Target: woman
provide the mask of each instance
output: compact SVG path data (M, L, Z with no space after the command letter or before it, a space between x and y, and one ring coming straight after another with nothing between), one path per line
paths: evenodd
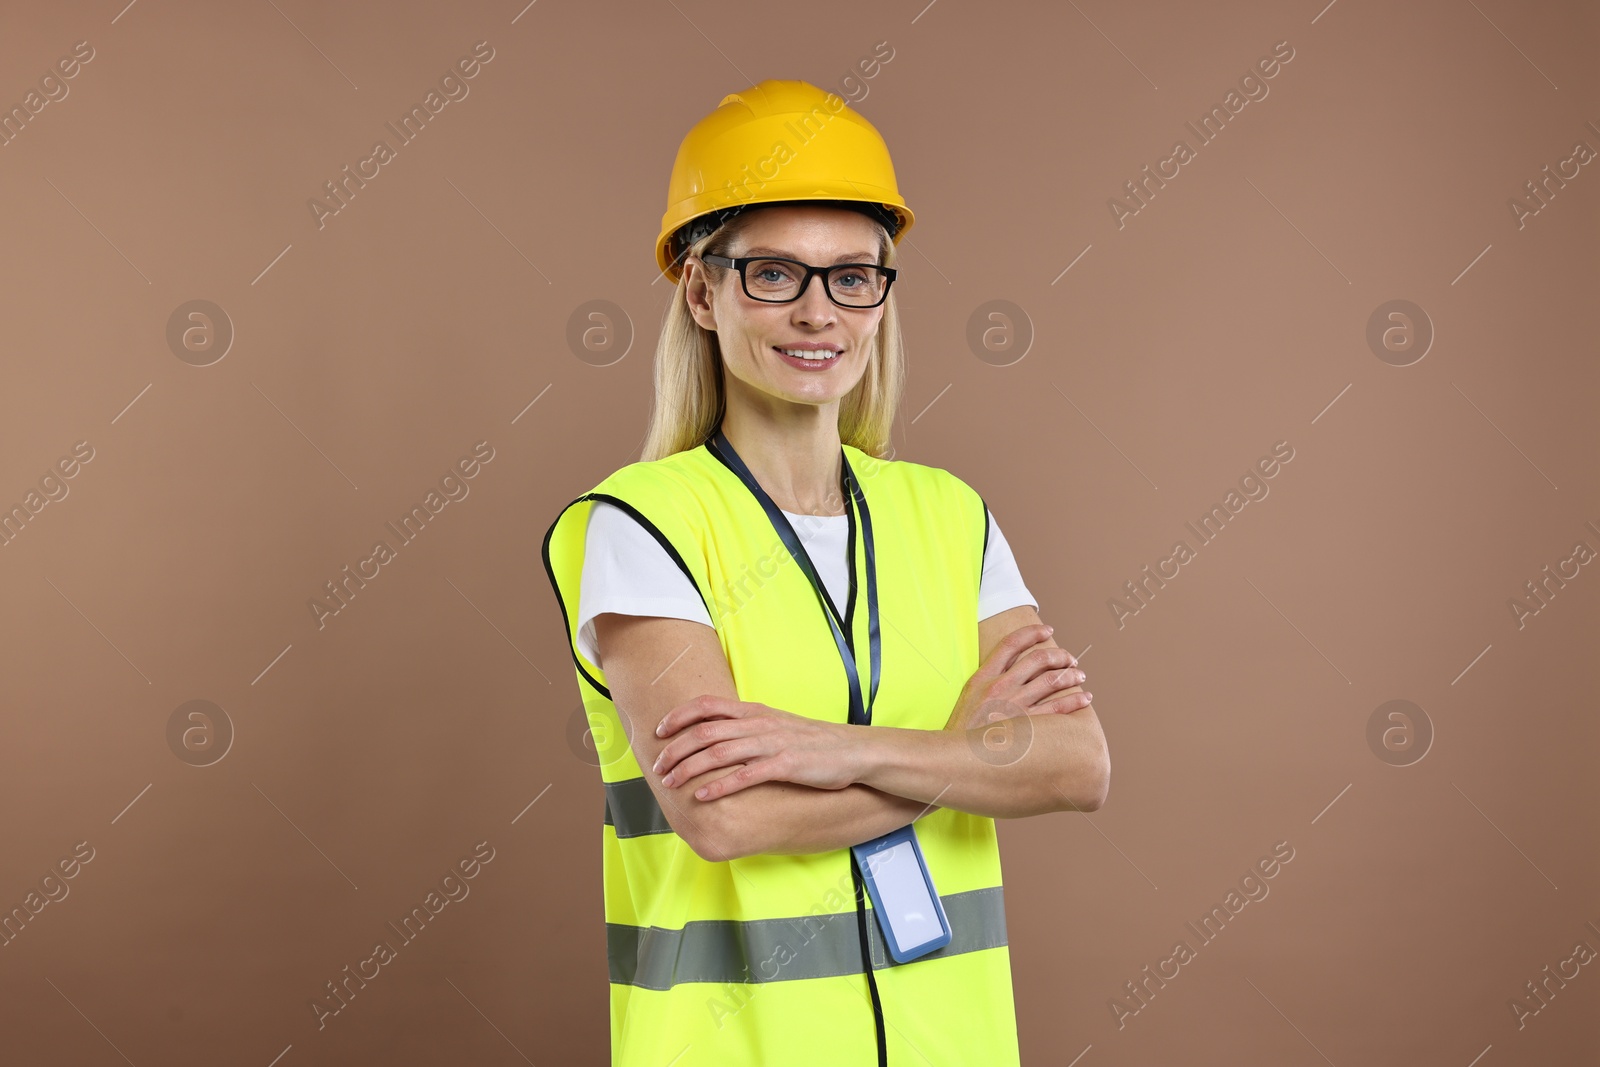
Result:
M995 820L1101 805L1110 775L1104 739L1074 658L1051 639L979 494L946 470L884 458L905 368L893 295L897 242L912 223L880 135L838 97L801 82L768 81L727 98L686 136L675 162L656 260L677 285L657 349L655 406L643 456L565 508L545 536L543 559L561 605L606 789L603 849L613 1064L1015 1064L1019 1062Z

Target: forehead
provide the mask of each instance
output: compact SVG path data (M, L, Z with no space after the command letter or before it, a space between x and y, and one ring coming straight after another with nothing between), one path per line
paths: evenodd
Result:
M739 242L742 249L765 248L791 252L800 257L812 256L819 260L843 254L877 257L880 228L865 216L854 210L802 205L764 208L751 213L750 219L740 228Z

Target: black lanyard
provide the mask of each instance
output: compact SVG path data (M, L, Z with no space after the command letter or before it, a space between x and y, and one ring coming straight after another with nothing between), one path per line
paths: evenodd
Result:
M735 473L761 504L773 527L811 584L828 621L846 672L850 695L849 723L868 726L871 721L871 706L879 686L880 654L879 621L873 533L867 501L841 447L841 488L859 511L865 555L869 632L870 691L864 703L853 647L853 633L848 621L841 618L826 592L805 549L786 516L759 484L724 434L719 424L706 446ZM856 585L855 561L853 550L848 561L850 600L853 604ZM855 515L846 507L850 520L850 543L854 547Z

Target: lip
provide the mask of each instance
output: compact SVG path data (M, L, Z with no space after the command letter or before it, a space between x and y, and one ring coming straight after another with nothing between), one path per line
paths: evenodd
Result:
M823 360L807 360L790 356L774 345L773 350L778 357L787 364L803 371L818 372L827 370L838 364L842 352L829 345L813 343L784 346L794 350L811 351L829 351L833 355Z

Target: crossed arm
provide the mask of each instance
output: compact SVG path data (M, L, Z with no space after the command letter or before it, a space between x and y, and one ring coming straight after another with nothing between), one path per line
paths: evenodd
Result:
M1034 713L1009 724L968 729L953 717L944 730L919 730L827 723L740 701L727 662L713 629L687 620L603 613L594 620L609 685L633 752L670 824L702 858L718 861L765 853L794 854L833 850L875 838L942 806L998 818L1014 818L1060 810L1095 810L1104 799L1109 770L1104 737L1091 705L1066 714ZM1009 632L1040 621L1034 607L1025 604L980 622L980 661L987 661ZM764 727L766 743L783 747L781 757L738 762L731 752L761 748L759 739L733 736L739 716Z

